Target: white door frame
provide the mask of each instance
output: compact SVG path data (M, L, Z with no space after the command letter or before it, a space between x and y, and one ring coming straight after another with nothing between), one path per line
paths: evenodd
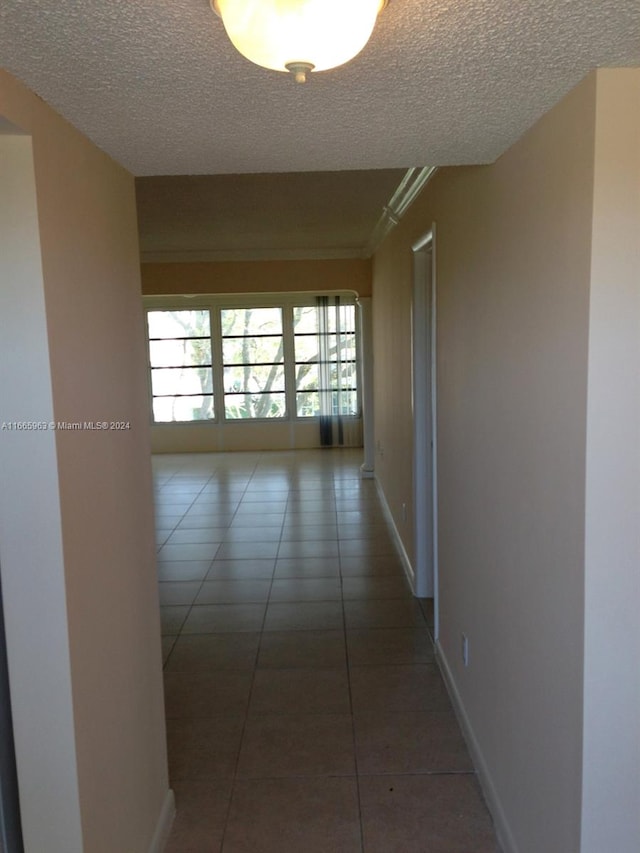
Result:
M413 244L412 355L413 451L415 576L415 592L418 597L434 597L435 639L438 637L437 485L436 422L436 313L435 244L436 228L435 224Z
M50 424L55 423L35 171L31 136L0 117L0 320L0 398L3 404L2 418L37 427L33 429L3 430L0 434L0 470L6 486L0 490L0 536L2 547L2 593L22 831L25 850L82 850L82 832L74 715L59 475L56 435Z

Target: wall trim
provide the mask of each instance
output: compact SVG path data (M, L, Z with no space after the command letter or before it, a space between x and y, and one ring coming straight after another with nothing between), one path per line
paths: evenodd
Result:
M337 260L360 259L370 256L363 254L363 247L356 247L296 248L285 248L222 250L146 250L140 253L141 263L193 263L292 260Z
M493 819L495 830L502 853L519 853L517 845L482 751L480 744L475 735L470 719L467 714L456 685L454 677L441 644L437 639L434 644L436 661L443 677L459 724L471 756L479 783L488 808Z
M414 596L416 595L415 576L415 572L404 546L385 496L384 492L377 476L373 472L373 477L375 481L377 492L380 499L385 517L391 529L393 539L400 556L404 571Z
M427 232L413 244L413 277L411 307L411 350L411 372L413 396L413 482L414 558L416 578L416 591L420 597L433 597L435 614L434 631L435 639L439 634L438 548L437 535L437 403L436 296L436 224L432 223Z
M366 248L364 256L369 257L373 255L387 236L399 223L401 219L435 173L438 167L429 166L420 168L416 167L410 168L406 173L392 197L384 208L378 221L373 230Z
M173 790L169 789L166 795L149 849L149 853L162 853L165 849L176 813L175 796Z
M519 853L515 840L479 743L476 737L470 720L466 712L451 669L439 640L434 641L436 661L443 677L459 724L470 753L481 789L494 823L495 830L502 853ZM415 596L415 573L402 541L378 477L375 476L376 487L386 519L390 527L394 541L400 555L404 570L412 590Z

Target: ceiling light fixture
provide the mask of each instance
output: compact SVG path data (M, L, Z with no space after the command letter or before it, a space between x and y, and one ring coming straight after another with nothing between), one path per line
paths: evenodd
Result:
M229 38L238 51L249 60L265 68L292 73L297 83L306 83L307 73L326 70L346 63L362 50L371 36L378 14L387 4L387 0L210 0L212 9L221 17Z

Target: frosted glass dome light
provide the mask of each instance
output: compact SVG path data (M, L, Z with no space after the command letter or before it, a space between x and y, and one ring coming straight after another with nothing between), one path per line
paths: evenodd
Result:
M387 5L387 0L210 0L213 10L221 17L229 39L241 54L256 64L269 69L293 73L297 82L305 82L308 72L325 70L342 65L357 55L367 43L372 33L378 14Z

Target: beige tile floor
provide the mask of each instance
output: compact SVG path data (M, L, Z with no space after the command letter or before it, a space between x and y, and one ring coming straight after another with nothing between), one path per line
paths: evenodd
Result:
M339 449L282 453L196 454L154 457L159 573L165 664L165 687L170 773L178 810L167 853L495 853L498 848L472 765L433 656L429 602L412 598L372 481L359 478L361 451Z

